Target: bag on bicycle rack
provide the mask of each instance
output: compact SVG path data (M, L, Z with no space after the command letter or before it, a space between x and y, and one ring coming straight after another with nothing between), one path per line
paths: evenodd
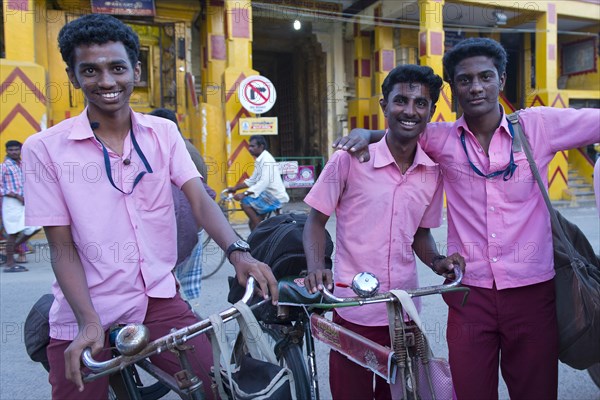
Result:
M269 265L274 275L277 280L290 276L299 276L307 267L302 238L304 226L307 219L307 214L289 213L291 214L283 214L269 218L263 221L253 230L248 239L252 256L256 259ZM270 304L266 304L253 311L259 320L267 322L282 322L276 318L276 308ZM237 279L229 277L230 291L228 297L228 301L233 304L240 300L246 289L239 284ZM333 242L329 233L326 230L325 255L326 268L331 269L332 265Z
M507 116L515 131L514 148L522 147L525 152L533 175L536 180L549 212L551 221L553 241L556 296L557 320L559 335L559 357L560 361L576 369L586 369L600 361L600 259L594 252L593 248L579 228L561 215L552 205L536 164L531 153L531 148L518 120L518 111Z
M266 337L251 310L246 304L239 302L234 305L240 313L238 321L248 353L243 355L232 355L225 336L224 323L217 313L209 317L213 325L213 332L210 337L213 350L214 366L220 365L221 354L225 355L225 368L221 367L220 372L212 371L213 378L222 399L254 400L295 400L295 395L293 375L289 369L279 365L273 349L269 347ZM229 363L230 354L233 365Z

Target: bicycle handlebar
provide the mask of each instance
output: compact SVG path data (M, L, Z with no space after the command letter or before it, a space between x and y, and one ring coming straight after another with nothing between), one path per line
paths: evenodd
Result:
M367 297L350 297L344 298L338 297L325 288L320 294L309 294L304 287L301 288L295 284L291 285L285 284L280 287L280 295L279 304L283 306L308 306L312 308L331 309L342 307L361 306L361 305L385 302L391 302L395 301L395 297L388 292L374 295ZM414 297L458 291L465 291L465 299L470 289L460 286L463 276L463 272L459 268L455 268L455 279L447 284L411 289L405 291L412 297Z
M434 294L439 294L450 291L459 286L463 277L463 271L458 267L454 269L455 276L455 280L445 284L406 290L410 297L416 297ZM339 303L345 303L361 301L368 302L372 302L389 301L390 297L388 293L379 294L368 298L359 297L341 298L336 296L331 292L325 288L323 290L323 297L332 304Z
M229 200L229 201L233 200L234 194L234 193L229 192L228 189L224 189L221 193L221 199L224 200Z
M190 339L208 331L213 328L209 319L205 319L194 324L172 332L149 343L138 352L134 354L125 355L123 354L106 361L98 361L94 360L90 348L86 348L83 352L81 357L84 365L93 372L84 377L84 382L92 381L102 376L108 375L155 354L158 354L166 350L171 350L185 343ZM256 283L254 277L249 277L244 295L240 301L247 303L252 298ZM235 307L231 307L219 313L225 323L235 318L238 311ZM143 324L129 324L122 329L125 330L135 331L139 329L147 329ZM256 305L264 304L268 299L264 299ZM119 344L117 342L117 349L121 351Z

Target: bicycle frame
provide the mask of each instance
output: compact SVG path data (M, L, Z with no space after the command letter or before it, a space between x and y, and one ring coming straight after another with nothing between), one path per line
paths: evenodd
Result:
M209 319L204 319L194 324L172 332L149 343L147 337L147 328L140 324L129 324L122 329L116 340L116 348L122 354L106 361L97 361L93 359L90 348L85 349L82 355L83 364L92 372L83 377L84 382L92 381L100 377L113 374L134 364L139 366L181 396L193 399L203 399L202 383L194 373L188 360L187 353L191 348L185 343L191 339L212 330L212 325ZM159 368L148 360L149 357L169 350L176 355L182 367L181 371L172 376ZM246 304L252 297L256 284L254 278L249 277L242 301ZM234 319L240 314L236 308L231 307L218 314L225 323ZM265 299L252 307L260 306L269 300Z
M402 315L402 307L397 298L389 293L378 294L367 298L363 297L339 298L325 288L322 293L311 295L303 288L303 279L299 278L293 282L301 284L280 283L280 297L278 305L278 317L284 319L288 315L289 307L302 307L306 312L299 323L299 329L303 329L305 338L308 370L314 399L320 399L317 382L316 359L314 347L315 338L332 349L337 351L356 363L370 370L392 384L396 381L398 366L404 360L397 343L392 342L392 348L380 345L321 316L315 311L322 310L330 310L340 307L351 307L384 302L393 302L397 315ZM447 284L420 288L406 291L410 297L417 297L456 291L464 291L466 300L469 288L461 287L462 273L457 267L455 280ZM403 335L402 342L406 339L407 326L402 318L396 318L395 325L399 325L399 331ZM409 333L409 340L418 340ZM298 301L300 296L305 300Z

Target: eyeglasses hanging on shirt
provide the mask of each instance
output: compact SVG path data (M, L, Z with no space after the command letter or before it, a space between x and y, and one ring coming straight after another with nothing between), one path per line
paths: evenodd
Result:
M464 129L462 130L460 139L466 156L469 163L473 171L478 175L487 179L490 179L503 174L503 180L507 181L512 178L513 175L518 166L514 161L513 151L514 137L514 133L512 125L509 120L508 126L510 131L511 137L510 160L508 165L505 169L498 171L493 172L489 174L485 174L478 169L471 161L467 150Z
M146 173L154 173L150 165L138 144L136 140L134 135L133 130L130 130L130 134L133 146L137 154L140 158L144 165L146 170L139 173L136 177L133 184L131 191L125 192L115 185L112 175L109 155L106 147L102 141L94 134L94 135L102 147L103 151L105 166L108 178L112 186L123 194L128 195L132 193L137 185L141 180ZM122 161L126 166L131 163L130 158L129 157ZM97 127L96 123L91 123L92 131Z

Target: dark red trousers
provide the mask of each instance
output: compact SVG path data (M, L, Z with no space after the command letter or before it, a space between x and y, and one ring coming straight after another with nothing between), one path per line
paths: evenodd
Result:
M68 400L77 399L97 399L106 400L108 396L108 378L102 378L85 384L84 392L79 392L74 384L65 378L65 367L64 352L71 342L62 340L51 339L47 352L50 365L49 381L52 386L52 396L53 400L62 399ZM151 341L167 334L174 328L179 329L199 321L187 305L178 294L173 299L166 299L150 298L146 317L143 323L149 328L151 335ZM211 382L208 372L213 364L211 345L206 335L201 335L187 342L195 347L187 354L196 374L203 382L206 395L208 399L212 399ZM181 370L178 359L170 352L166 352L151 358L152 362L168 373L173 374ZM109 351L102 352L104 353L93 357L98 360L106 360L111 356Z
M558 371L558 337L556 315L554 280L524 287L500 290L472 287L465 306L461 306L462 294L456 293L443 295L449 307L447 338L449 349L449 358L455 391L459 400L491 400L498 399L499 367L508 389L511 400L550 399L557 399Z
M391 394L389 385L384 379L376 375L371 371L355 363L339 353L331 349L329 361L329 379L332 396L334 400L352 400L391 399ZM338 314L334 312L333 321L338 324L371 340L381 345L390 346L390 338L388 326L376 327L364 326L351 323L341 318Z

